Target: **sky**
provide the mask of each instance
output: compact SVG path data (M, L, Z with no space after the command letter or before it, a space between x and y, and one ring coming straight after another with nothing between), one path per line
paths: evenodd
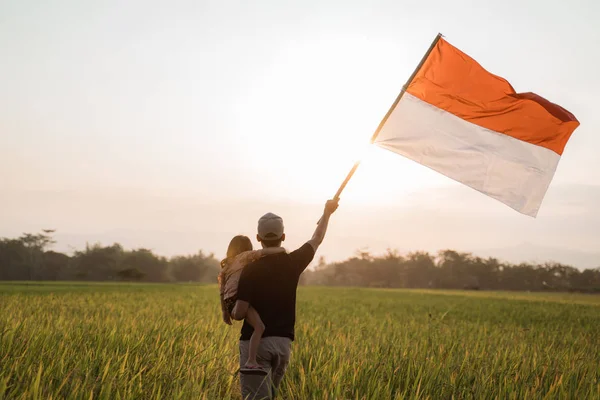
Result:
M69 252L94 242L149 248L162 255L191 254L201 249L222 258L230 238L239 233L255 236L257 218L269 211L283 216L290 249L310 239L326 198L331 198L356 159L364 161L346 189L319 255L330 261L341 260L362 249L378 254L389 248L401 251L455 249L523 261L553 259L583 267L600 266L600 134L600 115L595 109L600 86L597 70L600 59L600 3L593 1L520 0L516 1L305 1L64 1L0 0L0 238L48 228L57 229L55 249ZM438 32L495 74L505 77L518 92L534 92L570 110L582 124L571 137L537 218L526 217L496 201L398 155L367 145L370 137Z

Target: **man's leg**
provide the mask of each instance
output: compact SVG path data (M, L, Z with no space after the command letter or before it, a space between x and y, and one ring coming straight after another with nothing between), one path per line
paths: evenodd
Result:
M273 383L272 390L272 395L274 399L276 395L290 360L291 350L291 342L290 338L280 337L265 338L267 339L271 339L270 344L271 351L273 355L272 366L272 379Z
M264 346L261 340L258 351L257 361L261 368L269 373L266 375L253 375L240 373L240 382L242 397L243 400L262 400L271 398L272 374L272 356L266 347L271 347L269 346ZM240 369L244 366L248 358L249 352L249 341L239 341L240 363Z

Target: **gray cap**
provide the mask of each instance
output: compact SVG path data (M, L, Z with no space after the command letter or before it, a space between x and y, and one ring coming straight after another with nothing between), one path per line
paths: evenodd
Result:
M258 235L261 239L270 240L275 240L280 239L283 235L284 231L284 227L282 218L272 213L267 213L260 218L258 222Z

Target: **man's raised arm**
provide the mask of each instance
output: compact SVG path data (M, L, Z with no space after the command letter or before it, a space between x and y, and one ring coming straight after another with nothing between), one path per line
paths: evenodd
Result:
M339 199L332 200L328 200L326 203L323 214L312 237L308 242L313 248L315 253L323 241L327 230L330 217L335 212L338 207Z

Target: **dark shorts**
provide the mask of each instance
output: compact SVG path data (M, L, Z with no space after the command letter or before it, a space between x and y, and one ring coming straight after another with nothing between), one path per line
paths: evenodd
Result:
M233 296L224 300L225 306L230 315L232 315L232 312L237 300L237 296Z

